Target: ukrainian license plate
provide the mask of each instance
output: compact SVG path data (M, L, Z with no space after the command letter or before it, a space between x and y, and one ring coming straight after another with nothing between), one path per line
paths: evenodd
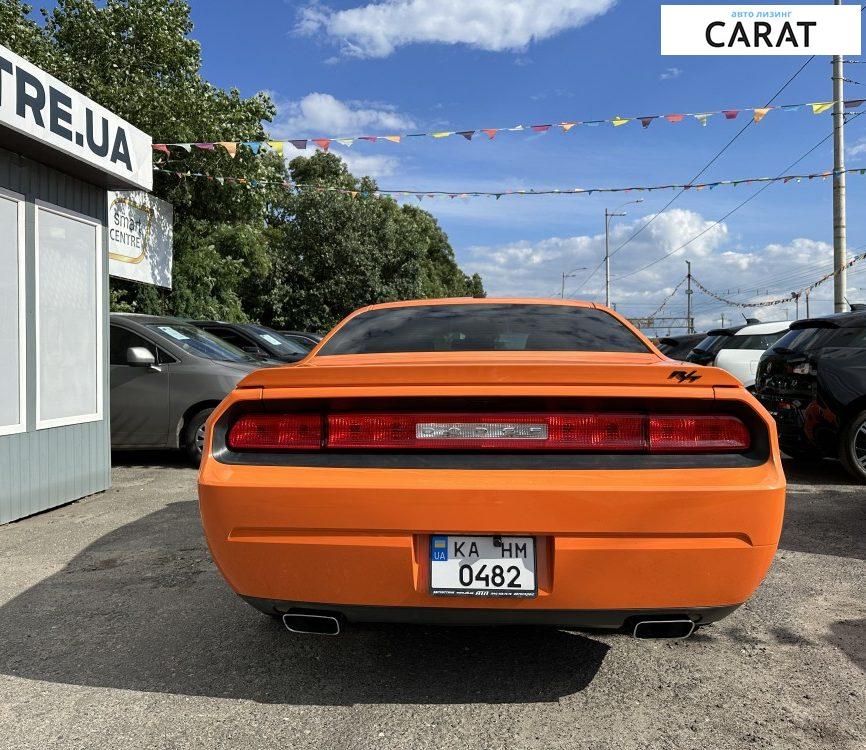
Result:
M431 593L435 595L457 595L486 597L534 597L537 593L535 539L531 537L433 535L430 539L431 569Z

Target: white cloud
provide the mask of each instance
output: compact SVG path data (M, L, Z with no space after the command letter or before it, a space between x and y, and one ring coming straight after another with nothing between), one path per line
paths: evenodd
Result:
M674 67L669 67L662 72L659 76L659 80L670 80L675 79L681 76L683 72L681 69Z
M389 130L398 133L415 127L413 120L388 103L340 100L330 94L313 92L299 100L287 101L275 96L278 114L270 129L275 138L303 137L308 135L323 137L344 135L348 136L361 135L368 131L372 134L389 134Z
M346 149L342 149L334 152L346 163L349 170L355 177L360 178L366 176L372 177L378 180L398 174L400 170L400 160L393 156L352 152Z
M667 260L635 274L637 269L675 249L712 224L694 211L675 209L662 215L611 259L613 300L626 316L650 315L686 274L684 259L692 260L694 276L714 292L726 292L735 299L778 299L820 277L832 267L832 248L828 243L805 238L748 249L736 244L724 222ZM566 288L572 297L604 301L604 274L601 268L585 286L580 286L604 257L604 234L567 237L553 237L535 241L519 241L497 246L474 246L461 254L461 266L469 273L480 272L490 296L559 296L562 273L581 267L588 268L567 281ZM792 317L795 303L756 311L728 307L697 292L693 298L698 328L717 326L723 311L728 321L741 319L741 313L767 320L784 319L786 307ZM611 248L617 247L652 216L647 216L630 222L624 221L612 227ZM829 286L813 295L812 315L832 312L822 300L831 291ZM686 300L682 288L666 309L667 315L684 315Z
M859 161L861 160L856 157L862 157L866 152L866 138L861 138L846 146L846 155Z
M296 32L309 36L318 35L323 32L340 42L345 55L360 57L385 57L401 46L416 43L464 44L488 51L522 51L532 42L549 38L565 30L582 26L611 8L617 0L470 0L385 0L344 10L334 11L315 2L301 10Z

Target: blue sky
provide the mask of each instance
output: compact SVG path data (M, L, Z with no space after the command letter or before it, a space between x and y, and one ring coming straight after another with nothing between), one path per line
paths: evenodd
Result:
M329 0L314 4L252 0L193 0L194 36L202 42L205 76L222 87L237 86L245 95L267 89L279 104L281 114L271 130L280 138L476 128L762 106L805 61L797 57L661 57L659 53L659 3L649 0ZM349 152L335 145L334 153L347 154L355 172L371 172L383 187L452 190L613 186L683 182L692 177L745 123L744 115L734 122L714 117L705 129L694 121L674 125L658 121L645 131L636 122L622 127L578 128L539 135L501 134L495 139L413 139L400 145L356 143ZM714 290L765 288L773 298L804 285L832 267L831 182L772 187L687 249L646 271L614 282L614 301L629 315L650 314L685 274L685 259L693 260L695 276ZM481 272L491 293L545 296L559 290L561 272L582 266L593 267L601 260L604 207L614 208L632 196L595 196L426 201L421 205L439 217L465 270ZM707 171L706 180L775 175L831 132L831 117L772 111L762 123L752 127ZM688 193L612 259L615 278L665 254L735 207L756 188L740 187ZM816 58L786 89L776 104L832 99L829 58ZM671 198L667 192L650 194L614 225L614 248ZM866 177L849 177L849 247L866 245L866 216L860 209L866 189ZM866 119L848 125L849 166L866 166ZM704 326L739 313L698 295L695 304ZM833 167L830 141L798 165L795 171L819 171ZM599 273L581 288L581 276L569 280L572 296L600 299L604 293ZM815 292L812 314L829 312L830 284ZM850 85L845 98L866 97L866 86ZM847 76L866 82L866 70L851 64ZM785 315L785 307L762 311L761 317L774 320ZM668 311L681 315L685 298L678 294ZM863 299L854 272L852 296Z

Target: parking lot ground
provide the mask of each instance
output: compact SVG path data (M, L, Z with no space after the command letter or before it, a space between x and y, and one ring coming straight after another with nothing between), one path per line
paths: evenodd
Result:
M774 566L755 598L727 619L684 642L639 642L622 635L581 634L550 629L369 627L336 638L292 635L233 596L216 571L204 545L195 502L195 472L172 456L118 456L111 491L0 529L0 748L275 748L510 748L865 748L866 736L866 494L831 461L805 471L787 464L791 484L785 532Z

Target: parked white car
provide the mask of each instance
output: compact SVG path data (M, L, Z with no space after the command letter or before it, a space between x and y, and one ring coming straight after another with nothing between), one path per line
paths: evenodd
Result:
M749 325L742 328L733 335L728 337L724 346L718 353L714 362L715 366L727 371L738 379L748 388L753 388L759 360L765 351L772 346L789 330L791 321L780 321Z

